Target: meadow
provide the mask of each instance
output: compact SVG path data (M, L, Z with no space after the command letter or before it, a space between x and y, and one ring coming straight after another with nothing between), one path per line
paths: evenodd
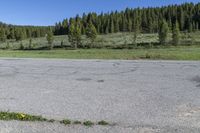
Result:
M54 36L54 50L47 50L48 45L47 41L45 37L41 38L35 38L31 40L32 50L28 49L30 44L30 39L25 40L17 42L13 40L9 40L5 43L1 43L0 48L1 48L0 53L0 57L33 58L53 58L76 59L125 59L129 60L138 59L154 59L177 60L200 60L200 32L196 32L192 33L181 33L181 38L180 45L176 46L170 45L163 46L157 45L159 41L158 38L158 34L139 34L137 38L137 48L133 43L133 33L121 33L102 35L98 35L98 36L95 42L95 48L89 49L75 49L77 50L70 49L70 44L67 36ZM82 45L87 45L88 41L85 36L82 36ZM169 45L171 38L171 34L169 34L168 37ZM24 50L19 49L23 45Z

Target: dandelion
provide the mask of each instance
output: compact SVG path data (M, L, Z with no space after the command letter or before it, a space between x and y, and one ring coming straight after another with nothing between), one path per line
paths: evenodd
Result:
M20 115L22 119L26 117L26 115L21 113Z

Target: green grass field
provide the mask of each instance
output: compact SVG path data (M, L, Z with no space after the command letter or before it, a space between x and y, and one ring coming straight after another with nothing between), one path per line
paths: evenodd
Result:
M20 45L21 42L17 42L10 40L7 41L7 43L0 43L0 57L5 57L28 58L53 58L76 59L125 59L129 60L140 59L153 59L176 60L200 60L200 32L197 32L188 34L181 33L181 44L186 42L188 46L168 46L150 47L146 48L142 47L138 47L137 49L114 49L114 47L126 44L131 44L133 39L133 33L120 33L104 35L99 35L95 43L96 46L104 46L100 49L89 49L67 50L64 48L57 48L53 50L16 50ZM137 43L158 43L158 34L140 34L137 39ZM31 41L35 49L40 49L47 46L47 42L46 38L36 38ZM60 47L63 40L65 46L70 46L67 36L55 36L54 45ZM29 39L21 41L26 49L29 44ZM87 39L82 35L82 43L87 45ZM191 37L193 38L193 42L195 42L195 45L191 44L190 46ZM169 34L168 40L171 41L171 34ZM9 42L9 47L6 51L6 46ZM113 48L106 49L106 48L111 46Z
M132 50L124 49L120 50L108 49L89 49L69 50L58 49L54 50L36 50L30 51L10 50L1 50L0 53L0 57L6 57L27 58L53 58L74 59L123 59L127 60L142 59L152 59L177 60L200 60L200 46L183 46L181 47L160 48L158 49L130 49Z

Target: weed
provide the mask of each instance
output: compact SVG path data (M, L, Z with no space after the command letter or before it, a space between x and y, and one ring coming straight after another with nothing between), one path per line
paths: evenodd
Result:
M90 121L86 121L82 124L89 127L90 127L94 125L94 123Z
M101 121L100 122L99 120L98 125L109 125L109 123L103 120Z
M71 124L71 120L65 119L61 121L60 122L60 123L66 125L70 125Z
M7 112L0 112L0 120L8 120L6 121L10 120L14 120L25 121L47 121L47 119L40 116L29 115L27 114L21 113Z

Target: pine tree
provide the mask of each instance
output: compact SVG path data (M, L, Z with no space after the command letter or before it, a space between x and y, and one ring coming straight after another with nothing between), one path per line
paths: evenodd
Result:
M10 28L10 33L9 31L8 39L15 39L15 32L14 28Z
M16 41L20 41L24 39L23 32L21 29L16 29L15 32L15 37Z
M119 32L119 21L117 19L114 24L114 31L115 33Z
M132 25L133 25L131 20L128 20L128 31L131 32L132 30Z
M31 30L30 29L26 29L26 32L27 38L31 38Z
M106 25L105 30L105 34L108 34L109 32L109 25Z
M77 46L75 42L75 34L74 36L75 32L75 26L72 22L70 25L68 38L70 43L71 43L72 47L74 47L76 50Z
M62 31L63 35L67 35L68 33L68 25L69 27L68 23L68 19L64 19L66 20L63 20L62 27Z
M47 34L46 38L48 42L50 50L51 49L52 50L54 46L53 45L54 38L53 34L54 33L50 30Z
M189 27L188 31L190 34L193 30L193 26L192 23L189 23Z
M75 29L75 37L76 45L78 48L81 47L81 30L79 26L76 26Z
M127 31L127 21L125 17L123 17L122 20L122 31L125 32Z
M89 44L90 48L94 45L94 42L97 37L97 31L95 27L92 23L91 21L88 25L86 32L87 39L88 37L90 40L90 46Z
M172 34L172 41L174 45L178 45L180 40L180 34L179 25L177 21L176 23L173 27Z
M6 40L6 35L4 29L1 28L0 31L0 40L1 42L5 42Z
M114 27L114 23L111 17L110 24L110 33L114 33L115 29Z
M159 34L159 41L161 45L162 43L164 46L167 42L168 31L169 31L168 25L164 19L163 21L160 25Z
M184 12L182 8L180 8L179 12L180 16L179 17L180 29L183 30L184 30L185 20Z
M75 25L72 21L70 25L68 39L71 44L72 47L76 49L81 45L81 29L77 26L79 25Z
M136 47L137 45L137 38L140 31L139 30L139 22L137 21L135 21L133 26L134 28L133 41L133 43Z
M153 33L153 24L152 19L149 19L148 26L148 31L149 33Z
M22 38L25 39L27 38L27 36L25 28L22 28ZM40 37L39 35L38 37Z

